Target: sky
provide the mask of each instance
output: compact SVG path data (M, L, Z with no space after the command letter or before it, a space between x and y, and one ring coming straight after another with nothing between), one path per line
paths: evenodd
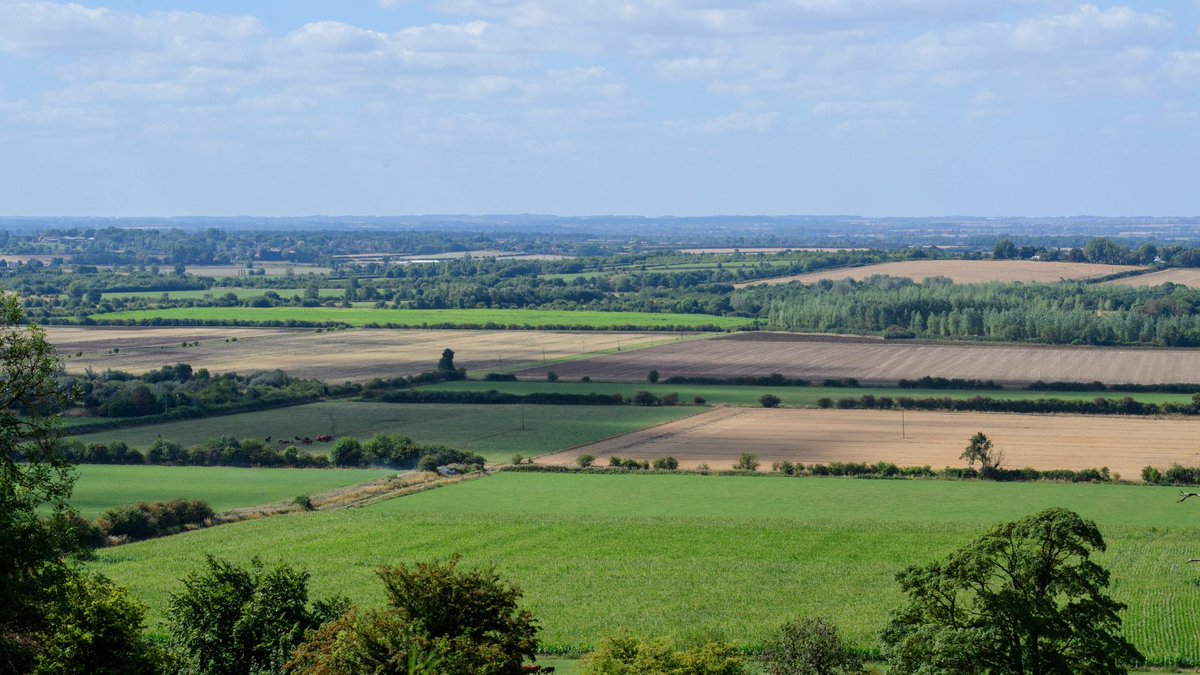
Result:
M1153 0L1084 3L1054 0L451 0L87 0L76 3L0 0L0 215L93 216L250 215L268 216L535 213L570 215L854 214L869 216L1200 215L1200 0Z

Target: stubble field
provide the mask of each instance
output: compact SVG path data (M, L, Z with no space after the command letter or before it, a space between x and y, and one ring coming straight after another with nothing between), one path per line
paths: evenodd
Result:
M1190 268L1171 268L1145 274L1137 275L1104 282L1102 283L1140 287L1147 287L1160 285L1168 282L1194 288L1200 288L1200 269Z
M909 278L919 281L936 276L948 277L958 284L993 282L1053 283L1063 280L1077 280L1093 278L1139 269L1137 266L1015 260L913 260L847 268L841 268L735 284L737 288L762 284L781 284L793 282L812 283L822 280L862 279L874 275L883 275Z
M741 333L715 339L674 344L555 366L553 370L567 379L588 376L594 379L622 381L645 381L649 370L657 369L662 379L674 376L726 378L780 373L788 377L813 380L855 378L865 383L895 384L900 378L917 379L925 376L990 380L1007 384L1025 384L1039 380L1052 381L1155 384L1200 382L1200 349L1150 349L962 343L932 343L833 336L819 336L778 333ZM549 368L532 367L521 375L542 378Z
M412 375L433 370L444 348L455 350L455 364L471 371L506 370L574 358L583 354L630 349L657 343L674 342L685 336L658 333L531 331L431 330L381 330L353 329L317 332L313 329L196 328L85 328L48 326L46 335L64 357L68 373L110 368L139 374L171 364L184 363L218 372L282 369L291 375L331 382L356 381ZM183 347L184 342L200 345Z
M602 466L610 456L650 460L667 456L675 457L685 469L705 464L716 470L730 469L743 451L755 454L765 470L779 460L808 464L838 462L891 462L901 466L964 466L960 456L974 432L985 432L1003 454L1005 468L1076 469L1107 467L1126 479L1137 480L1143 467L1151 465L1164 469L1174 463L1190 466L1200 465L1200 453L1194 441L1200 431L1200 419L1168 418L905 411L779 409L718 408L711 411L538 459L542 464L573 465L580 454L592 454Z

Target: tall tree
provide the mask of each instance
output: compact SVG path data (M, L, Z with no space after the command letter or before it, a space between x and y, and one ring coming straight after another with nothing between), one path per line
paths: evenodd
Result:
M897 577L909 603L893 614L882 636L892 673L896 674L1091 675L1125 673L1143 657L1120 633L1122 604L1108 596L1109 573L1090 558L1093 551L1105 551L1105 543L1095 524L1066 509L1052 508L1014 522L1002 523L941 562L905 569Z

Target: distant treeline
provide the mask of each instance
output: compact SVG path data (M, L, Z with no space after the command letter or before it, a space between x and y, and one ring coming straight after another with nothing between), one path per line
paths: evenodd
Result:
M927 398L896 397L865 395L860 397L845 397L836 399L825 397L818 400L818 407L844 409L881 409L930 410L1030 413L1050 413L1124 415L1160 415L1164 414L1193 415L1200 414L1200 402L1184 403L1156 403L1139 401L1130 397L1115 399L1098 397L1090 400L1078 400L1049 398L1041 399L999 399L979 396L968 398L931 397Z
M791 331L861 334L903 334L921 338L940 339L950 338L1059 344L1117 345L1144 345L1168 347L1200 347L1200 290L1168 285L1147 288L1079 283L1039 284L998 283L957 285L944 278L932 278L918 284L909 279L876 276L859 281L847 280L806 285L755 286L735 292L730 300L733 309L755 316L766 316L769 328Z

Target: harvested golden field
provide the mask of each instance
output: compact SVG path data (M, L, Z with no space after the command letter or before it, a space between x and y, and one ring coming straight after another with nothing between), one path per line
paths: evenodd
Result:
M779 277L735 284L738 288L761 284L780 284L792 282L813 283L822 280L862 279L875 274L909 278L919 281L936 276L947 277L960 284L995 282L1053 283L1064 280L1081 280L1139 269L1135 266L1061 262L1048 262L1017 260L913 260L847 268L840 268L784 277Z
M988 380L1011 385L1038 381L1056 381L1154 384L1200 382L1200 349L1154 349L899 341L836 336L759 332L739 333L715 339L685 342L558 365L553 368L563 378L589 376L596 380L644 381L650 369L658 370L663 380L672 376L709 377L765 376L777 372L791 378L814 380L855 378L865 383L894 384L900 379L917 379L925 376ZM534 368L520 374L529 377L543 377L548 369Z
M679 340L678 334L653 333L452 330L343 330L318 332L312 329L51 327L47 327L48 338L64 356L68 372L110 368L139 374L168 364L185 363L219 372L247 372L280 368L293 375L331 382L356 381L411 375L432 370L445 347L455 350L455 364L475 373L533 365L593 352ZM200 344L183 347L184 342Z
M675 457L685 469L704 464L715 470L729 469L743 452L755 453L764 471L777 461L811 463L888 461L901 466L962 466L961 454L973 433L984 431L1004 454L1003 467L1076 470L1106 466L1126 479L1137 480L1144 465L1165 468L1173 463L1192 466L1200 464L1200 450L1194 442L1200 430L1200 420L1185 418L1158 419L1139 417L926 412L910 411L902 414L898 411L718 408L700 414L540 458L541 463L571 465L580 454L593 454L598 465L605 465L609 456L649 460L667 456Z
M1192 268L1173 268L1109 281L1102 283L1142 287L1157 286L1168 282L1194 288L1200 288L1200 269Z

